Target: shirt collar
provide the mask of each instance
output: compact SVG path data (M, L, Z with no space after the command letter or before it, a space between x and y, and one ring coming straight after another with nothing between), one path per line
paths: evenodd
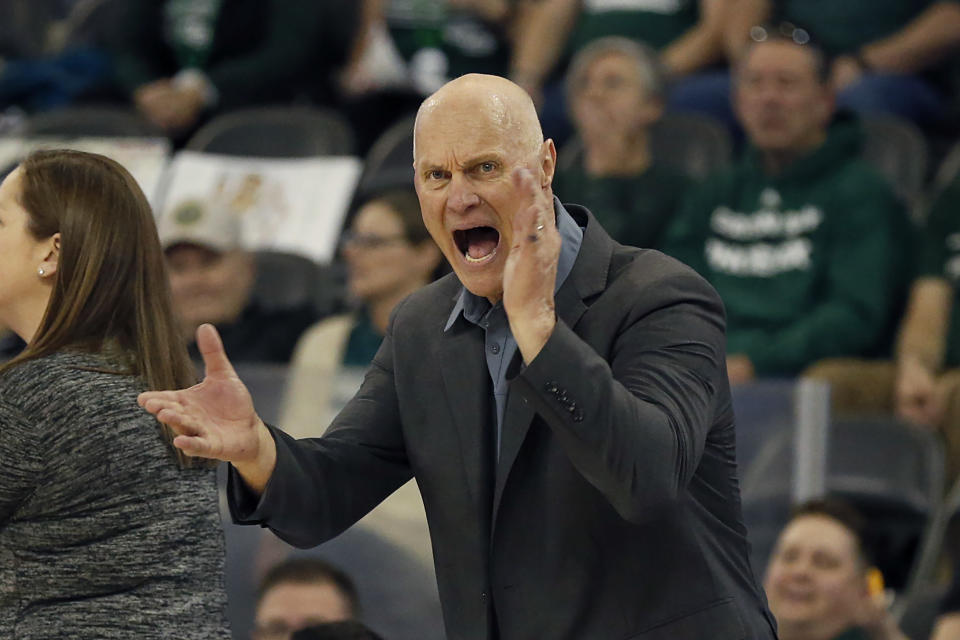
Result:
M554 294L559 290L572 270L583 241L583 231L573 218L564 208L558 199L554 196L554 205L557 227L562 239L562 244L558 264L557 275ZM460 315L474 324L479 324L480 320L490 307L490 303L486 298L474 295L462 286L460 292L443 331L449 330Z

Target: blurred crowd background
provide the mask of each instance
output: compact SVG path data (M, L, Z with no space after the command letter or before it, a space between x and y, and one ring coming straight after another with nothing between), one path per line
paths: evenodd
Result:
M553 190L562 201L585 205L620 243L665 251L692 266L717 288L727 308L729 377L734 390L743 501L758 575L771 566L766 587L786 637L831 639L834 635L790 635L795 620L828 620L827 629L860 626L870 638L960 638L957 565L960 554L960 25L960 0L3 0L0 5L0 150L95 139L118 148L157 142L168 159L184 153L285 167L284 161L336 158L357 170L322 186L314 204L339 232L301 233L300 246L330 246L330 253L284 250L251 241L250 226L270 230L292 205L263 174L248 171L236 185L222 179L210 199L157 207L158 227L186 343L200 323L214 322L265 418L300 436L320 435L329 418L355 391L384 334L391 311L404 296L449 271L421 222L411 166L413 117L421 101L448 80L471 71L507 76L529 92L560 155ZM443 638L429 540L417 487L411 482L343 536L311 552L294 552L267 532L227 526L229 586L235 637L281 638L311 622L360 617L385 638ZM799 517L803 524L842 523L842 531L809 525L803 540L843 541L852 531L886 581L870 595L879 606L853 616L824 566L785 568L789 536ZM829 508L790 513L800 502L824 496L843 499L864 518L857 527ZM266 600L271 585L339 585L341 600L325 591ZM332 613L261 615L261 604L303 602L319 611L333 596ZM779 592L784 574L814 594L805 609ZM14 355L23 345L11 334L0 336L0 358Z

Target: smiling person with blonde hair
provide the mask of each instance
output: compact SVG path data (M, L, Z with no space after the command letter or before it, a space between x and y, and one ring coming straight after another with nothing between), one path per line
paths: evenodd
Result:
M170 446L172 432L136 406L136 394L145 390L193 383L192 369L173 317L161 251L151 209L130 174L117 163L102 156L71 151L43 151L30 156L0 184L0 321L28 343L23 352L0 368L0 586L0 628L14 637L101 638L229 638L223 581L224 553L213 467L186 458Z

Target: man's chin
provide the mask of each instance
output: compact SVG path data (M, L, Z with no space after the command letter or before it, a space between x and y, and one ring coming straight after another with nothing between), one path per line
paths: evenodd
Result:
M499 300L502 296L502 273L495 274L486 274L468 273L463 270L455 270L460 281L467 290L475 296L482 297L495 302Z

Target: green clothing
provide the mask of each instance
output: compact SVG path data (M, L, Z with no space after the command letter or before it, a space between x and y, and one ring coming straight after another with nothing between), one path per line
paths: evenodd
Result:
M442 75L448 78L455 78L467 73L483 73L495 75L506 75L509 63L509 48L504 34L500 26L486 22L470 12L450 9L446 0L389 0L386 11L386 18L390 34L399 53L408 63L420 51L431 49L440 52L446 68Z
M569 50L574 53L593 40L605 36L622 36L641 41L658 50L664 48L696 24L699 18L698 0L584 0L580 17L570 38Z
M122 90L128 93L153 80L171 77L185 68L196 68L205 73L217 91L221 109L282 102L306 95L319 102L328 102L333 94L333 71L347 59L359 17L357 3L294 2L287 0L219 0L216 7L211 0L203 0L207 11L187 14L184 8L192 3L181 0L138 0L125 7L122 22L111 39L116 79Z
M589 208L604 229L618 242L632 246L648 248L660 248L667 225L680 208L681 200L690 181L684 175L653 163L643 174L626 177L591 177L580 163L570 168L557 171L553 182L554 190L563 201L575 202Z
M894 320L893 305L904 284L908 244L894 239L908 228L907 217L888 184L860 158L861 130L852 120L840 120L832 126L826 142L776 176L766 175L757 150L749 150L733 169L715 177L692 194L668 232L665 251L690 264L712 283L723 298L728 314L728 354L745 354L751 359L758 375L793 375L820 358L839 356L871 355Z
M362 310L356 316L356 320L349 335L341 365L368 368L383 340L384 336L375 329L366 311Z
M200 69L205 67L213 43L215 25L220 10L221 0L169 0L164 7L164 18L170 45L181 68L191 68Z
M929 215L924 235L924 243L921 264L921 275L944 278L951 283L954 291L944 365L949 368L960 366L960 178L958 178L936 198Z
M863 45L885 37L899 30L936 0L775 0L775 7L779 17L809 31L820 46L831 55L858 50Z

